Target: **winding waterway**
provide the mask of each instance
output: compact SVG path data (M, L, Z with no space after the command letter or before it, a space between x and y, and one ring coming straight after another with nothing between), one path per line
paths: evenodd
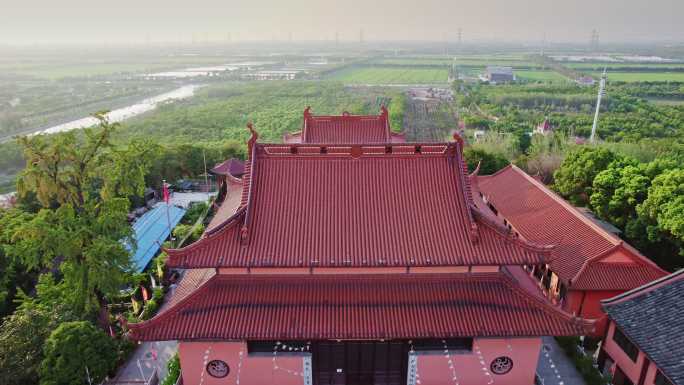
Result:
M203 85L190 84L192 85L186 85L169 92L145 99L138 103L125 107L110 111L106 116L110 122L119 122L155 109L160 104L168 101L186 99L194 96L196 90ZM90 127L100 123L95 117L86 117L57 125L35 132L30 135L43 134L49 134L67 131L80 128Z

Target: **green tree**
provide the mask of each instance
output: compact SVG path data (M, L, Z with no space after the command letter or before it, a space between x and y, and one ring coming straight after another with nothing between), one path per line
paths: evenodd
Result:
M581 147L570 152L561 164L560 168L554 173L554 188L562 195L577 204L587 204L592 193L592 188L594 179L598 173L608 168L611 163L622 157L607 149L599 147Z
M684 169L672 169L661 174L654 178L648 191L648 196L644 202L637 207L637 212L647 223L647 233L650 240L655 242L667 237L679 245L679 255L684 256L684 204ZM681 260L677 265L681 266Z
M154 152L143 142L133 142L124 147L115 147L109 139L117 127L100 116L101 124L97 129L85 129L82 136L70 132L48 137L41 135L21 139L27 163L17 187L22 197L33 192L43 208L31 219L17 226L10 237L12 242L6 248L7 253L18 258L30 269L59 268L79 314L88 314L96 311L103 299L116 293L127 280L131 266L129 252L124 245L124 241L133 242L126 216L129 209L128 195L142 195L144 188L144 177Z
M502 155L495 153L488 152L484 150L470 147L464 150L464 157L470 171L474 171L476 167L480 164L479 174L484 175L489 175L507 166L510 162Z
M45 344L44 353L44 358L40 366L40 385L83 385L100 383L115 366L117 358L116 347L114 341L102 331L94 327L91 323L84 321L64 322L51 333Z
M36 287L37 295L33 299L19 292L21 303L18 309L11 315L5 318L0 326L0 385L14 385L37 384L39 375L39 367L43 357L43 347L51 331L58 327L61 322L75 320L75 316L70 305L64 302L66 288L56 283L49 274L42 275Z

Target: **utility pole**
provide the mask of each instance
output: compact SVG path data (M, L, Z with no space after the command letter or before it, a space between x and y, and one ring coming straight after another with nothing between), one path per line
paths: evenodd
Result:
M602 97L605 93L605 89L607 76L607 70L605 66L601 77L598 91L596 108L591 132L590 141L592 144L595 143L596 133L597 126L601 101Z
M203 154L204 168L205 184L206 192L209 192L208 175L207 169L206 156L205 150L203 147Z

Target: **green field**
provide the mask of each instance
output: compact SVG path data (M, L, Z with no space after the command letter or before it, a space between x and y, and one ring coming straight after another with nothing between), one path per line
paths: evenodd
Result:
M599 70L606 66L609 70L613 68L656 69L679 68L684 68L684 63L562 63L564 66L575 69L583 70L590 69Z
M54 59L46 59L46 61L38 61L34 59L26 60L16 60L0 59L0 73L7 75L11 74L28 76L42 79L55 80L74 77L79 78L127 73L143 73L153 71L159 71L175 69L191 66L218 65L230 60L226 58L204 57L175 57L144 59L137 61L129 60L125 61L119 60L94 60L86 58L81 59L77 58L67 60L61 57Z
M360 67L352 67L331 73L329 79L341 81L348 84L427 84L446 83L448 76L448 69L404 68Z
M431 66L440 65L449 66L453 61L449 58L436 59L432 58L384 58L380 59L376 59L372 61L372 64L383 65L403 65L410 66L412 65L417 66Z
M669 81L674 82L684 82L684 72L608 72L608 81L637 82L665 82ZM602 74L599 72L593 72L591 75L598 77Z
M558 82L566 82L569 80L567 78L556 72L552 71L548 71L522 70L515 70L514 72L517 78L521 80L539 81Z

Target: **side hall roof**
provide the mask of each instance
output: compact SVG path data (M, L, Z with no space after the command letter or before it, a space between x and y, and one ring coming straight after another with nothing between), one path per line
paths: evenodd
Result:
M284 135L284 143L307 143L348 144L389 143L393 142L400 143L405 141L403 134L391 132L388 110L383 106L379 115L353 115L347 112L337 116L320 116L312 115L308 106L304 112L302 130L296 133Z
M546 262L551 250L550 246L540 246L517 238L503 226L487 218L473 203L465 164L462 158L462 142L421 144L351 145L308 145L258 144L254 137L250 145L251 156L246 168L241 205L233 216L205 233L205 237L184 249L168 250L170 267L187 268L222 267L376 267L401 266L492 265L520 265Z
M497 337L583 335L592 329L591 323L573 317L521 288L511 275L499 273L350 275L216 275L174 306L148 321L130 325L131 338L141 341L176 340L221 340L230 339L253 340L292 339L399 339L492 336Z
M477 189L483 193L484 197L512 226L524 239L534 242L554 245L550 266L560 279L572 288L580 290L626 290L634 288L668 274L632 247L588 218L584 214L550 190L542 183L514 165L510 165L492 175L472 177Z
M609 318L614 321L622 332L645 353L652 362L675 384L684 384L684 320L684 301L681 296L684 291L684 270L680 270L675 273L613 298L602 301L602 305Z

